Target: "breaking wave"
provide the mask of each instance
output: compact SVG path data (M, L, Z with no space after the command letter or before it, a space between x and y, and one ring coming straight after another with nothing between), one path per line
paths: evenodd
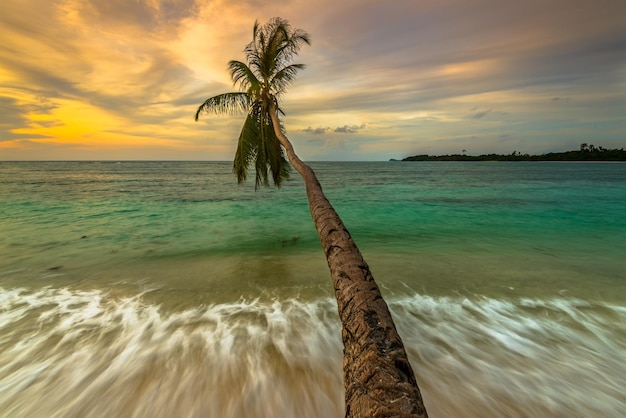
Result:
M342 353L341 332L333 299L307 301L298 299L244 300L175 311L146 301L145 293L127 297L99 290L84 291L48 288L37 291L22 289L0 289L0 417L95 417L116 416L139 417L343 417ZM626 415L626 401L623 389L626 385L626 307L571 299L536 300L532 299L500 300L489 298L436 298L418 294L389 301L391 309L410 356L431 417L527 417L535 416L558 417L585 416L620 417Z

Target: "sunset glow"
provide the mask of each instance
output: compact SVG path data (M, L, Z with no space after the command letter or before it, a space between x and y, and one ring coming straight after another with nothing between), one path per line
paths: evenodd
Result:
M507 4L490 0L469 3L456 1L394 2L349 0L339 5L330 1L240 2L197 0L86 0L4 0L0 5L0 30L4 37L0 49L0 160L151 159L231 160L242 118L204 115L197 124L193 119L196 108L207 97L234 90L225 65L230 59L243 59L242 48L249 42L254 21L280 16L311 34L313 46L304 48L297 62L308 64L283 100L285 128L301 156L311 160L381 160L425 153L508 153L515 151L533 154L577 148L582 141L617 149L626 146L626 32L623 3L611 0L595 2L550 0Z

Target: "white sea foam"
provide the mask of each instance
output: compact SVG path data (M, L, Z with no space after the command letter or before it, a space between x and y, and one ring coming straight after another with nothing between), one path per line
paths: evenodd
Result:
M21 289L0 289L0 417L102 417L106 416L155 417L215 416L224 417L338 417L343 415L341 334L334 301L327 299L307 301L293 299L268 301L247 300L172 311L147 302L143 294L123 298L107 292L48 288L34 292ZM536 300L528 299L514 300L443 298L416 295L390 301L390 307L411 359L431 417L463 416L500 417L558 417L585 416L620 417L625 415L626 307L571 299Z
M116 298L99 291L82 292L48 289L35 292L11 289L0 292L0 417L63 416L209 416L232 417L276 416L275 411L284 416L335 416L341 411L341 343L337 337L340 333L337 322L328 318L334 308L330 301L307 303L291 300L267 304L256 300L200 307L184 311L164 313L157 306L144 303L141 295L130 298Z
M428 397L432 396L432 410L443 416L468 416L621 417L626 415L626 396L623 389L626 385L626 309L620 306L570 299L535 300L525 299L510 301L481 298L435 298L418 295L391 304L399 331L403 337L409 356L416 360L416 374Z

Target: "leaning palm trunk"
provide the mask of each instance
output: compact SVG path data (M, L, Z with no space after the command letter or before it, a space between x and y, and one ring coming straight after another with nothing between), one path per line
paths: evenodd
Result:
M290 63L302 44L310 44L308 33L292 28L285 19L274 18L261 27L256 21L253 30L253 40L246 47L247 64L239 61L229 61L229 67L234 83L242 88L242 92L221 94L208 99L197 109L196 118L203 111L222 113L245 110L248 114L240 135L233 165L239 183L245 180L249 167L253 162L256 170L256 186L269 185L269 174L277 187L288 174L287 163L283 156L283 146L290 161L305 181L310 208L327 260L333 281L340 319L343 326L345 406L347 417L423 417L427 416L413 372L389 311L366 263L340 218L326 198L313 171L297 157L292 146L283 133L278 117L277 99L294 79L296 74L304 65Z
M324 194L314 171L297 156L290 142L281 130L275 104L269 110L275 132L291 163L304 179L311 213L327 260L334 286L342 328L342 338L344 346L344 357L343 361L346 417L394 417L404 416L427 417L419 389L401 339L396 330L392 317L369 268L342 221Z

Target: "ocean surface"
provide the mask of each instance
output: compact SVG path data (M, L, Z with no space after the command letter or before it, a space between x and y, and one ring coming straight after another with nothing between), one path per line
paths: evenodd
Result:
M342 345L331 280L308 209L303 182L295 172L283 188L254 191L254 184L237 185L228 162L0 162L0 417L343 417ZM626 164L596 163L387 162L365 163L319 163L311 163L330 199L360 247L390 307L432 417L626 417Z

